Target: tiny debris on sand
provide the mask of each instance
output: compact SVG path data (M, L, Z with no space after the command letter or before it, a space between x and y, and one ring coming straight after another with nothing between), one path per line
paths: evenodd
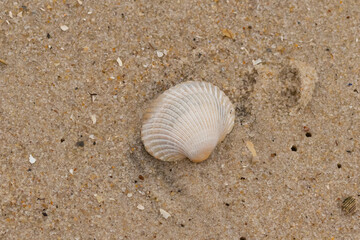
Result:
M91 119L93 124L96 124L97 120L96 115L94 114L90 114Z
M252 142L250 141L245 141L245 143L247 147L252 154L253 157L256 157L257 155L255 148Z
M255 66L263 62L262 61L261 59L256 59L258 60L252 60L253 65Z
M234 33L228 29L222 29L222 35L225 37L232 39L234 39Z
M29 160L29 161L32 165L33 164L37 161L36 160L30 153Z
M162 216L166 219L170 217L171 215L166 211L160 208L160 212Z
M99 203L103 202L104 201L103 197L97 194L94 194L95 197Z
M252 156L251 162L254 164L254 163L258 162L258 158L254 145L251 141L245 141L245 143L249 151L251 152Z
M156 51L157 56L160 58L164 56L164 53L160 51Z
M0 63L5 64L3 65L8 65L8 64L5 60L1 59L0 58Z
M61 25L60 27L62 31L66 31L69 30L69 27L65 25Z
M123 65L123 63L121 59L120 58L119 56L117 59L117 61L120 67L124 66Z
M342 203L342 207L341 205L342 210L348 214L352 214L355 213L356 209L356 199L354 197L350 196L350 197L345 198Z
M140 210L144 210L145 209L143 205L139 204L138 206L137 204L137 208Z

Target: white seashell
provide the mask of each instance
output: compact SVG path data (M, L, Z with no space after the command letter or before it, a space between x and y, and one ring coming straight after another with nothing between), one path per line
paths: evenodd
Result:
M175 161L187 158L194 162L200 162L206 160L210 155L218 143L222 141L228 133L230 133L234 125L235 113L233 105L227 96L217 87L207 82L188 81L175 86L166 91L155 100L153 102L144 114L142 130L141 131L142 140L147 151L156 158L165 161Z

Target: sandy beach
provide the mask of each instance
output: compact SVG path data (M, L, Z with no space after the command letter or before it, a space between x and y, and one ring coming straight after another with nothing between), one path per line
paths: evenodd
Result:
M359 211L342 206L345 199L351 196L356 207L360 200L360 2L355 0L343 1L215 0L203 1L41 0L23 1L1 0L0 8L0 239L185 239L216 240L301 239L352 240L360 239ZM141 140L142 116L152 100L171 87L186 81L207 81L220 88L230 99L236 110L234 128L206 161L197 164L187 160L168 162L157 160L146 151Z

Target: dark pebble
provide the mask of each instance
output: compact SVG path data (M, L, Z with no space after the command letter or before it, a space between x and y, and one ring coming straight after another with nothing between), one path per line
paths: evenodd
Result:
M78 141L76 144L77 147L84 147L84 141Z

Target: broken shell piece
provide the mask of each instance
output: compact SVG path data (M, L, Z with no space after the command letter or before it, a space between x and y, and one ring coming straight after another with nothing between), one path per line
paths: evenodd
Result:
M65 25L61 25L60 27L62 31L66 31L69 30L69 27Z
M168 212L163 209L160 208L160 212L162 216L166 219L170 217L171 216Z
M217 144L223 140L227 134L231 132L234 124L235 115L234 106L226 95L217 87L207 82L188 81L175 86L166 91L157 98L150 106L145 113L143 119L143 124L141 132L142 140L147 151L156 158L165 161L175 161L187 158L194 162L200 162L206 160L213 151Z
M350 197L345 198L342 203L342 207L341 205L342 210L346 212L347 214L351 214L355 212L356 210L356 199L354 197L350 196Z

